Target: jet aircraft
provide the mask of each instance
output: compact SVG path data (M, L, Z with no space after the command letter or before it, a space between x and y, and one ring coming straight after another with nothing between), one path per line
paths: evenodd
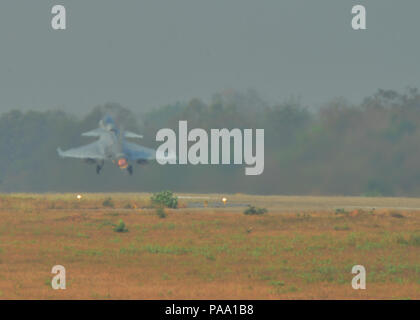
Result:
M79 147L63 151L59 147L57 151L60 157L64 158L69 157L82 159L86 162L92 164L96 164L96 173L99 174L107 160L111 161L121 169L126 169L131 176L133 173L133 168L132 163L145 164L156 158L156 154L155 150L127 141L126 138L141 138L144 136L128 131L123 131L118 127L111 116L108 115L99 121L99 126L98 128L82 134L82 136L93 137L98 137L98 141Z

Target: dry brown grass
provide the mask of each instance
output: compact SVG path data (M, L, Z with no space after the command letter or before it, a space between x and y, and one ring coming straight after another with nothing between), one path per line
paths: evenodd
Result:
M161 220L150 206L148 194L84 194L82 200L77 201L74 194L21 195L0 195L0 299L343 299L420 299L420 208L420 199L365 198L265 197L238 195L228 195L228 202L249 203L268 208L270 213L260 216L247 216L242 214L243 208L219 208L166 210L167 217ZM357 264L363 264L367 270L367 290L353 290L351 286L351 267ZM51 286L51 267L58 264L65 266L67 274L67 290L53 290ZM121 218L130 231L118 234L112 228ZM102 201L111 196L114 208L104 207ZM200 198L179 201L184 208L189 201L207 201ZM216 201L221 195L209 195Z

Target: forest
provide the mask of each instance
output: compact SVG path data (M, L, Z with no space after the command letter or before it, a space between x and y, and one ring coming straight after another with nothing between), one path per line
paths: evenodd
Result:
M178 192L270 194L292 195L410 196L418 196L420 192L420 151L418 147L420 140L420 92L416 89L410 88L402 92L379 90L359 103L353 104L341 98L333 99L321 107L304 106L298 99L291 98L281 103L269 104L254 89L241 92L229 90L216 94L207 102L198 98L171 104L144 111L126 108L115 103L94 107L82 117L67 111L26 111L13 110L0 115L0 192L152 192L169 189ZM245 176L243 165L160 165L154 162L144 165L135 165L133 176L129 176L110 163L106 163L101 175L97 175L93 166L76 159L60 159L56 152L57 146L65 149L89 143L93 138L82 137L81 133L96 128L100 119L106 113L111 113L124 128L144 135L144 139L137 142L145 146L156 148L158 144L155 139L157 131L162 128L176 129L180 120L187 120L189 128L242 128L265 129L265 165L263 174L259 176Z

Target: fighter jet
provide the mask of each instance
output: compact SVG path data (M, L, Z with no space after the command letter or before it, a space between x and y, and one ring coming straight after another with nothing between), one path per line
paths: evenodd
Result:
M79 147L63 151L59 147L57 151L60 157L66 157L83 159L86 163L96 164L96 173L99 174L103 167L106 160L110 160L120 168L127 170L131 176L133 173L133 167L131 163L135 162L139 164L145 164L150 160L155 159L156 155L155 150L141 146L132 142L126 141L126 138L141 138L143 136L129 131L124 131L117 127L111 116L107 115L103 119L99 121L99 126L98 128L82 134L82 136L93 137L98 137L99 139L92 143Z

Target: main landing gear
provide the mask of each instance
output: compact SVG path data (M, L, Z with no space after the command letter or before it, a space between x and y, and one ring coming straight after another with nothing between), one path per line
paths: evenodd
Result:
M100 174L100 172L102 169L104 165L104 163L102 160L98 165L97 163L96 169L96 173L99 174Z
M130 177L133 173L133 169L132 165L129 165L127 168L128 173L129 171Z

